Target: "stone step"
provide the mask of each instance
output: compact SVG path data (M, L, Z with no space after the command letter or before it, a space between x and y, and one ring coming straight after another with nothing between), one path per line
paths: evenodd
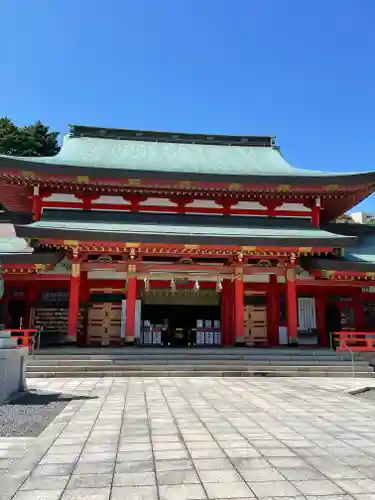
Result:
M68 348L63 347L54 349L42 349L38 352L38 356L49 357L75 357L79 356L85 358L96 357L101 356L105 357L112 356L135 356L156 355L165 356L166 354L171 355L184 356L194 354L194 356L219 356L232 357L247 356L282 357L289 357L324 358L328 357L333 359L338 357L345 358L351 358L350 353L343 352L339 354L330 349L324 349L276 348L223 348L207 347L177 348L169 347L165 348L159 347L144 347L140 348L136 347L110 348L111 347L97 348Z
M286 366L274 365L224 365L220 364L212 365L183 363L178 365L170 364L162 364L158 365L152 364L137 364L120 366L116 364L108 365L62 365L54 366L28 365L27 372L37 372L41 371L52 372L62 371L67 372L92 371L161 371L165 370L176 371L184 370L195 371L248 370L257 371L305 371L314 372L318 371L337 372L345 372L353 370L351 364L343 366L318 365L314 366L302 365L290 365ZM354 365L354 370L358 372L373 372L374 370L369 366L358 366Z
M216 351L217 352L223 351L232 352L245 352L253 350L259 352L281 352L283 353L297 350L302 353L329 353L333 352L331 348L327 347L306 347L302 346L298 347L281 346L275 347L250 347L245 346L241 347L228 347L213 345L196 345L195 348L212 352ZM73 344L69 345L64 344L64 345L52 347L45 347L40 352L47 353L76 352L94 353L102 350L115 352L127 350L131 351L139 349L139 350L152 351L159 347L154 345L124 346L120 347L106 346L87 346L79 347ZM174 346L169 346L169 350L180 351L190 351L190 346L182 346L178 347Z
M137 348L64 348L60 349L48 349L39 351L37 355L29 357L28 370L28 377L107 377L200 376L239 376L243 377L256 376L306 376L350 377L354 374L358 377L374 377L374 371L368 362L355 355L353 367L351 353L338 353L329 349L261 348Z
M125 366L135 364L139 365L143 364L164 365L174 364L209 365L214 366L218 364L225 365L256 365L260 364L270 366L276 365L279 366L293 366L297 365L302 366L347 366L352 361L328 360L317 360L309 361L304 359L292 360L267 360L253 359L249 360L237 359L230 360L226 359L197 359L193 357L177 358L172 358L140 359L136 358L128 359L91 359L87 360L77 359L55 359L47 360L36 357L34 360L31 356L28 361L28 365L47 366L77 366L81 365L94 366L107 366L112 365ZM369 363L365 361L355 361L356 366L368 366Z
M69 354L41 355L40 351L34 357L45 360L66 359L98 360L99 359L185 359L189 358L196 359L244 359L248 360L252 359L277 360L302 360L306 361L335 360L350 360L351 356L345 353L326 355L322 356L318 355L302 356L298 354L292 354L288 353L283 355L270 353L266 354L249 353L245 354L241 353L237 354L227 353L216 353L204 352L192 349L187 352L172 352L167 349L159 349L152 352L143 352L137 349L132 352L118 353L103 353L103 351L95 355L75 354ZM356 360L361 357L355 356Z
M63 372L59 371L51 372L42 371L33 373L28 376L31 378L44 378L48 377L59 378L71 378L116 377L315 377L339 377L373 378L375 375L374 373L356 372L354 374L350 371L346 372L339 372L319 371L315 372L303 371L300 372L291 370L289 371L254 371L250 370L242 371L243 370L207 371L193 371L187 370L171 371L167 370L161 371L127 371L97 371L75 372Z

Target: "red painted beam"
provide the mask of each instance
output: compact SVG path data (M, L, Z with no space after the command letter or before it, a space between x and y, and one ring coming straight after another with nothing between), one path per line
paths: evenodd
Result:
M5 282L10 281L15 281L19 282L24 281L31 281L35 282L42 281L70 281L70 275L45 274L33 273L28 274L20 273L19 274L15 273L5 274L3 276Z
M367 287L371 286L372 282L370 281L363 281L359 280L353 281L339 281L333 280L335 281L325 280L297 280L297 286L300 287L328 288L348 288Z
M174 213L192 214L196 213L209 214L215 214L261 216L286 217L301 217L308 218L313 216L311 211L263 209L241 209L222 207L223 208L209 207L170 206L148 205L137 205L135 210L134 205L130 204L90 203L77 202L49 201L42 200L42 208L57 208L95 210L123 211L130 212L135 211L139 212Z
M173 244L166 244L140 243L137 249L137 254L150 256L155 255L166 255L170 254L173 256L195 256L199 255L210 258L230 256L244 250L245 246L207 245ZM299 249L304 247L260 247L255 247L251 258L280 257L289 253L298 253ZM108 248L116 250L117 247L121 252L126 251L126 243L122 242L82 241L77 237L78 244L83 247L86 247L86 251L90 253L101 253L100 248ZM49 238L40 238L40 242L45 245L62 246L66 246L64 240L60 240ZM323 253L329 253L333 251L333 247L312 247L308 252ZM271 256L267 254L271 252L282 254ZM216 250L218 253L203 253ZM99 247L99 250L94 250L90 247ZM129 248L136 244L130 242ZM221 251L225 254L220 253Z
M329 269L327 270L330 274L330 278L333 278L338 280L345 281L346 278L349 278L347 281L350 282L350 278L356 277L364 277L369 274L366 272L352 271L348 270L344 272L345 271L329 271ZM314 276L320 278L325 278L326 276L324 272L325 271L316 270L312 270L311 273ZM375 273L374 276L369 276L375 278Z
M74 176L65 173L61 174L51 174L47 172L30 172L34 175L28 180L20 169L11 169L3 171L1 177L7 179L11 180L16 177L17 181L26 182L45 182L49 184L58 183L66 183L81 186L83 183L86 187L90 187L94 192L98 189L97 183L115 187L123 186L130 187L147 187L164 186L167 188L188 189L194 186L205 188L218 188L225 187L233 191L245 188L259 190L273 188L278 190L278 183L272 183L272 178L270 178L268 183L261 184L243 183L236 183L204 181L187 181L183 180L177 181L173 181L166 179L148 179L126 178L116 179L109 177L88 177L86 182L81 181ZM317 178L317 185L313 186L293 186L293 190L298 189L305 191L315 191L320 189L325 190L326 186L318 183L324 180ZM366 186L361 185L341 186L335 186L337 191L344 190L362 189Z

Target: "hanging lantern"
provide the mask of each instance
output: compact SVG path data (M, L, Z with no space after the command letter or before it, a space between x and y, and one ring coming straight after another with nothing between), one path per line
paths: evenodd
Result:
M223 278L221 277L220 277L217 282L216 287L216 292L221 292L223 288L223 286L222 282Z
M147 292L151 291L150 290L150 286L148 278L144 278L144 290Z
M176 283L173 277L171 280L170 286L172 293L175 293L176 291Z
M198 292L200 288L199 282L197 279L194 284L194 291L197 292Z

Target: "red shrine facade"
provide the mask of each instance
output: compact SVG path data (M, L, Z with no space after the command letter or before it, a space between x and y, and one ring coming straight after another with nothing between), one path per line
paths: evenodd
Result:
M7 328L33 327L42 329L42 345L73 343L81 345L218 345L227 346L328 345L330 331L375 329L375 265L373 228L331 222L374 192L375 173L334 174L297 169L287 163L272 137L201 135L110 129L73 126L58 155L47 158L18 158L0 155L0 200L3 206L0 257L5 288L2 304L2 321Z

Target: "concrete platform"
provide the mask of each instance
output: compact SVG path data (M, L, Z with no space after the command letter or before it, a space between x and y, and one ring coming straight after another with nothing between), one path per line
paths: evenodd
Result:
M360 380L295 378L272 379L162 378L92 378L83 379L39 379L30 381L30 388L48 392L70 394L72 400L39 437L26 450L11 448L7 441L0 439L0 479L2 499L89 500L157 500L183 499L210 500L221 499L366 500L372 499L375 489L375 403L347 394L364 385Z

